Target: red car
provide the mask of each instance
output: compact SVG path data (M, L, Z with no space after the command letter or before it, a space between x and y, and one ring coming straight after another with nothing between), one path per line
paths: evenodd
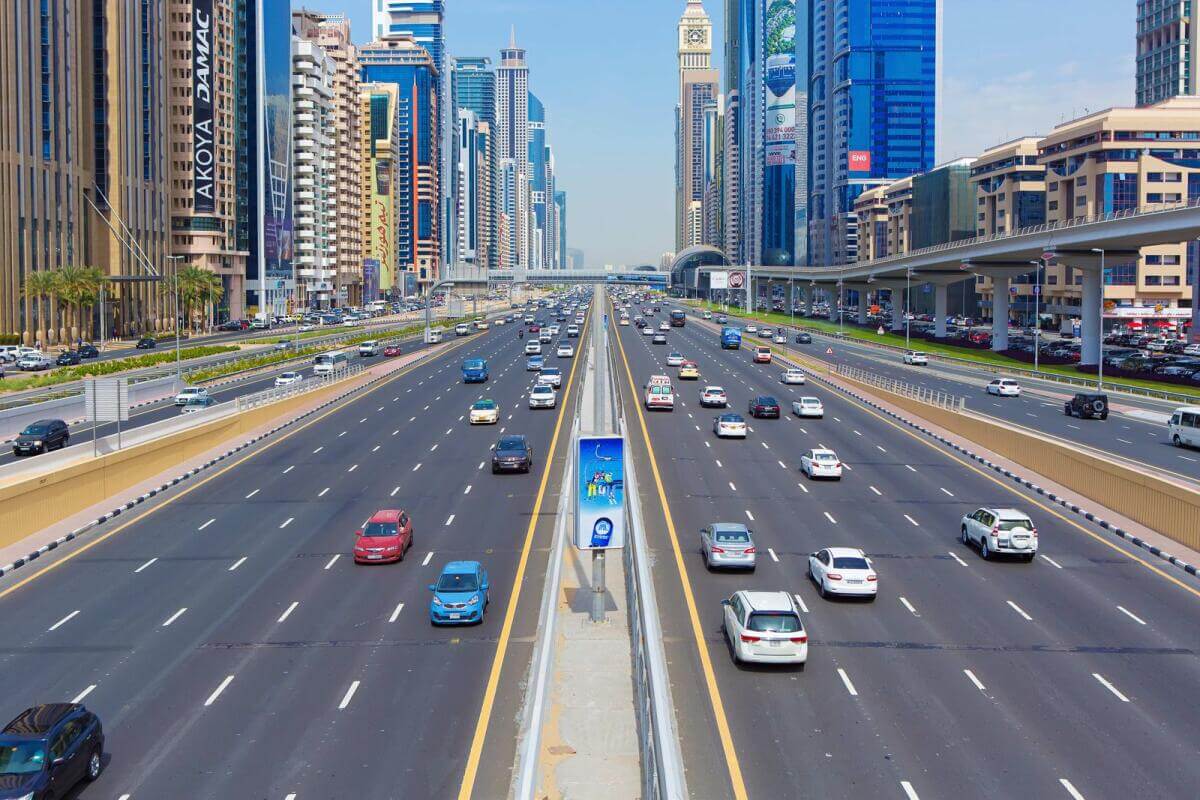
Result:
M390 345L384 348L383 355L386 357L396 357L401 355L401 349L399 345Z
M413 545L413 529L410 516L404 510L379 510L369 519L364 528L357 531L353 552L354 562L359 563L385 563L403 560L405 554Z
M537 324L531 324L528 329L531 334L535 334L540 333L541 326Z

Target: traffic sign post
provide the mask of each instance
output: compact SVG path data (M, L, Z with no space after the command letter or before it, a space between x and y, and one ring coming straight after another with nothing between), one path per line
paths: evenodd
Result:
M128 378L104 378L87 380L84 385L85 419L92 424L93 438L93 457L97 455L97 430L100 422L117 422L117 450L121 447L121 423L129 419Z

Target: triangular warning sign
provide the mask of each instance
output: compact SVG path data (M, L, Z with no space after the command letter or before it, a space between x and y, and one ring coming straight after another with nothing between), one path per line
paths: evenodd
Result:
M883 326L879 326L877 330L877 335L884 335L885 331Z
M827 348L826 353L828 355L833 355L834 350L831 347Z

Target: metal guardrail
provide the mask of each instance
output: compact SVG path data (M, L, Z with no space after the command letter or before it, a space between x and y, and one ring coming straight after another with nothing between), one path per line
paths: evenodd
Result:
M643 781L642 797L646 800L684 800L688 795L668 676L667 664L657 603L638 493L634 460L627 451L625 463L625 492L630 501L630 528L627 544L622 553L626 576L626 598L630 628L636 708ZM612 393L614 411L621 434L627 443L631 442L620 392L615 389ZM614 359L609 359L610 386L617 387Z
M337 369L327 375L318 376L283 386L278 386L252 394L238 396L235 400L235 408L238 413L254 408L313 391L361 373L366 369L360 364L350 364Z
M886 391L950 411L961 412L965 409L966 398L911 384L891 378L870 373L858 368L842 364L832 365L834 374L879 388Z

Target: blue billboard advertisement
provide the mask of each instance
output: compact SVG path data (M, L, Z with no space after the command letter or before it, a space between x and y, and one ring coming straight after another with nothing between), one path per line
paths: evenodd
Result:
M666 286L668 282L669 273L646 272L644 273L613 275L606 276L606 283L631 284L650 284Z
M587 550L621 548L625 542L624 442L621 436L584 436L578 439L576 458L576 473L577 477L575 542L578 549Z

